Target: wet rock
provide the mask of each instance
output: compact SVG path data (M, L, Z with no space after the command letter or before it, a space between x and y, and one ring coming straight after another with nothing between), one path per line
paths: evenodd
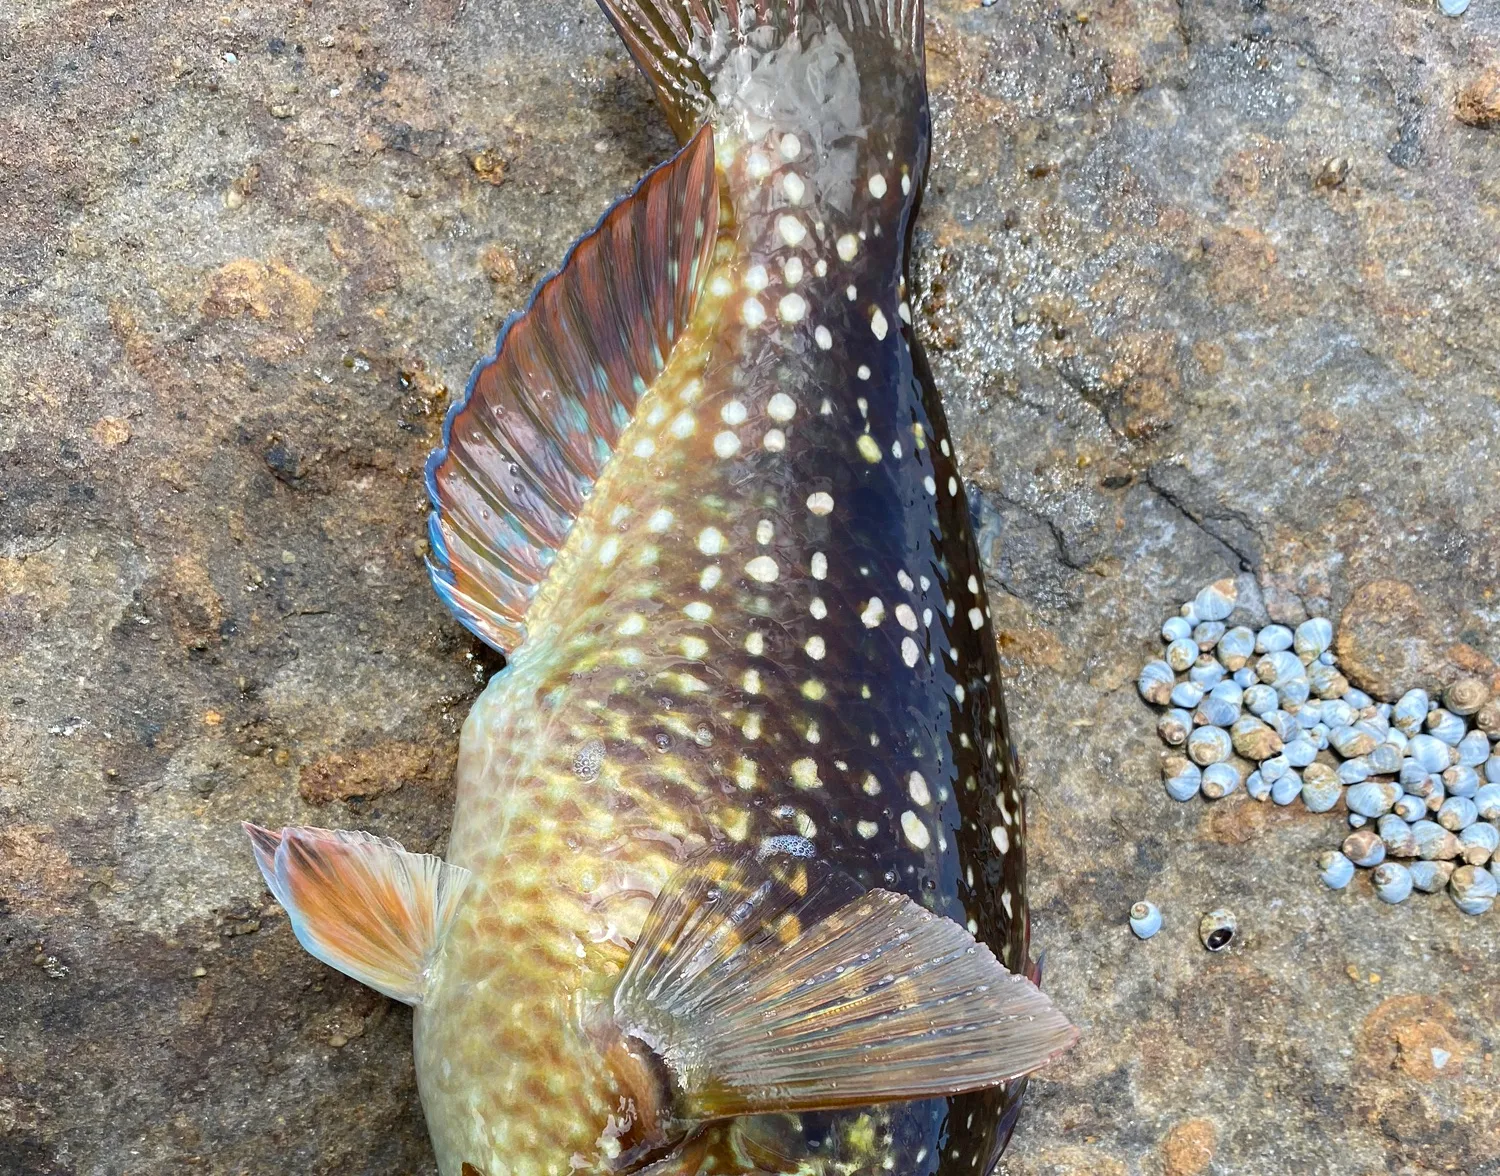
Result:
M1438 632L1425 603L1414 588L1400 580L1376 580L1356 588L1340 617L1335 646L1341 669L1354 685L1380 700L1395 701L1405 690L1420 687L1435 692L1442 686L1443 656Z
M1487 129L1500 127L1500 67L1491 66L1461 88L1455 102L1454 113L1458 120L1470 126Z
M1162 1145L1162 1162L1164 1176L1198 1176L1207 1171L1214 1158L1217 1144L1217 1129L1211 1120L1200 1118L1181 1123L1171 1129Z

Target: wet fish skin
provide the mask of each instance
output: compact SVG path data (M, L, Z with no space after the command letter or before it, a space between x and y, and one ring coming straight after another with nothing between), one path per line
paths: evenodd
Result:
M719 6L696 73L679 58L664 82L657 38L698 8L605 0L688 146L628 201L630 221L604 221L481 367L434 460L434 584L468 626L511 654L471 710L461 735L449 863L464 899L446 903L429 946L402 956L414 981L416 1072L441 1172L502 1176L569 1171L899 1173L965 1176L991 1168L1013 1125L1024 1079L961 1094L869 1105L690 1123L684 1052L621 1024L620 989L634 947L689 877L705 869L748 905L755 880L844 896L895 894L966 930L1014 973L1031 974L1023 809L983 577L941 401L911 328L906 262L930 141L918 4L771 3L762 12ZM789 966L816 921L806 911L781 925ZM644 277L614 262L634 249ZM650 333L628 318L654 306ZM543 417L579 405L563 424Z

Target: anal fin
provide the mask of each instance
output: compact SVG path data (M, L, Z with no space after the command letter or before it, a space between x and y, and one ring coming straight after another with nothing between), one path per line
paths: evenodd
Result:
M779 1111L830 1110L948 1095L1000 1085L1047 1064L1076 1040L1076 1029L1028 978L1011 973L961 926L898 894L882 890L864 892L814 862L709 856L686 866L659 895L613 999L614 1027L654 1050L671 1074L684 1117L706 1120Z
M560 270L542 281L526 308L505 323L493 356L476 367L465 394L445 420L442 446L430 456L426 480L433 509L429 523L429 574L441 598L464 625L501 653L511 653L524 640L526 611L636 408L640 390L656 380L696 309L718 232L719 207L712 134L706 126L677 155L653 171L576 243Z
M267 887L287 911L297 940L316 958L392 998L408 1004L420 1004L434 952L450 926L470 877L469 872L432 855L408 853L396 842L364 833L289 826L278 832L246 823L245 827Z

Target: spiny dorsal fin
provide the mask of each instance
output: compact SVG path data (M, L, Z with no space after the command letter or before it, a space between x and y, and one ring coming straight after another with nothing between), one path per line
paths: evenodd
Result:
M511 653L524 638L524 617L530 601L634 411L640 390L656 379L696 306L718 227L718 197L711 132L707 127L672 159L653 171L575 245L560 271L542 281L526 309L506 322L493 357L477 367L465 394L445 421L443 446L428 459L427 478L431 502L429 572L437 592L462 623L500 652Z
M861 893L853 882L808 860L709 857L688 864L659 895L613 999L615 1026L653 1049L670 1071L686 1117L705 1120L778 1111L827 1110L948 1095L998 1085L1045 1065L1076 1040L1076 1030L1029 979L1011 973L963 928L896 893L880 890Z
M395 999L413 1005L421 1003L431 958L450 926L471 874L432 855L407 853L397 842L358 832L289 826L277 832L248 823L244 823L267 887L287 911L296 937L312 955L355 979Z
M920 56L924 16L922 0L598 0L651 85L678 139L685 142L709 114L714 102L714 80L735 49L750 47L758 54L775 50L816 20L841 27L854 41L865 41L872 31L883 41L886 54L891 50L910 59ZM868 60L862 64L874 70L878 64Z

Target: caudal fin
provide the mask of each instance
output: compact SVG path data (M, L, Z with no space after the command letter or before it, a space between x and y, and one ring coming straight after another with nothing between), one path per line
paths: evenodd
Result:
M826 55L806 55L813 77L797 78L804 71L786 60L823 41L856 66L855 73L869 82L866 102L898 114L909 114L925 91L922 60L923 0L598 0L648 80L680 141L686 142L699 125L718 111L739 108L771 118L771 106L798 98L797 81L810 81L812 102L840 98L838 88L818 85L833 78ZM779 85L766 85L779 66L786 75Z

